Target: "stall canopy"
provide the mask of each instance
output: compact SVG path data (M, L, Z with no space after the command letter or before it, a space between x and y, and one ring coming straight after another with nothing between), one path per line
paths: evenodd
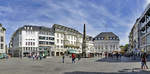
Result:
M77 51L72 49L69 49L68 52L71 53L77 53Z

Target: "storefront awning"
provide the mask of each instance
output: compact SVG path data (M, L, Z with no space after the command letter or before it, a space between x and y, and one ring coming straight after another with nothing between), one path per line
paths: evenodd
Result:
M69 49L68 52L71 53L77 53L77 51L72 49Z

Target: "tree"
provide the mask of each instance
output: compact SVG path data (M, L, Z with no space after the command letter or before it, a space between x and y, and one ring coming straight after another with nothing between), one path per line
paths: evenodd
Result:
M121 45L120 47L121 51L122 52L124 53L128 51L128 44L123 45L125 46Z
M124 50L127 51L128 51L128 48L129 44L127 44L124 46Z

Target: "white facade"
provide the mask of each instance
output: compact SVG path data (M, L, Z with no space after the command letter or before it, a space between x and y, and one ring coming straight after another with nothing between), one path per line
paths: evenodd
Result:
M96 50L96 52L100 53L104 52L108 52L119 51L120 47L119 49L119 42L118 41L114 41L100 40L96 41L98 40L94 41L94 45Z
M5 44L6 46L5 39L5 33L6 29L3 27L2 26L0 23L0 54L5 54L6 53L6 49Z
M34 53L38 53L38 54L43 52L43 54L46 49L47 51L51 52L54 46L54 37L53 33L52 33L50 28L46 28L42 26L27 26L29 25L22 27L17 30L13 35L11 39L12 55L15 56L28 56L30 54Z
M101 33L97 36L94 38L94 46L96 50L96 53L101 53L106 52L110 53L114 51L120 51L119 44L119 37L118 37L111 32L103 32Z

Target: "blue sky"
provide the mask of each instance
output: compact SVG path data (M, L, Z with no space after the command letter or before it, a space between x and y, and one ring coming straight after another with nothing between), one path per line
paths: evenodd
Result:
M6 39L7 45L9 41L11 36L16 29L23 26L24 25L38 25L50 27L54 24L61 24L70 27L74 28L82 33L83 28L83 24L86 24L87 32L87 34L92 36L94 37L101 32L113 32L120 37L120 44L124 44L128 43L128 36L131 29L136 19L137 18L141 15L147 5L150 1L150 0L0 0L0 21L7 30L6 35Z

